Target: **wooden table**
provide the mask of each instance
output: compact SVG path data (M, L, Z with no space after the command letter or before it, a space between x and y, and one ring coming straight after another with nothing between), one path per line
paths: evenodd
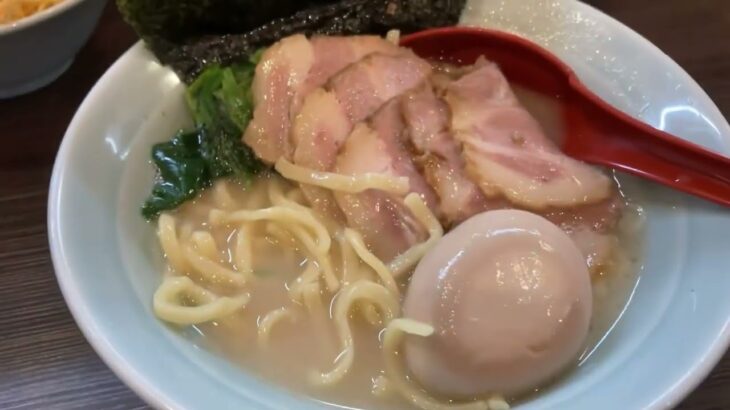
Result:
M88 345L68 312L57 285L51 264L46 233L46 210L47 192L54 156L69 121L88 90L113 61L137 39L110 3L93 37L68 72L46 89L9 101L0 101L0 278L0 409L70 408L119 409L146 408L145 404L113 375ZM688 71L710 95L725 114L730 116L730 0L592 0L590 3L621 20L654 42ZM709 377L679 408L694 410L730 409L730 354Z

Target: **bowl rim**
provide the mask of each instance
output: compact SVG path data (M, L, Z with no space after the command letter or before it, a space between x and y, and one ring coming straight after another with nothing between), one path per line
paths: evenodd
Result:
M80 113L87 111L108 82L112 73L120 69L129 56L145 45L139 40L117 58L92 87L76 111L62 139L55 158L50 181L47 208L47 233L53 269L64 300L73 318L84 337L105 365L131 390L147 404L160 409L184 409L184 405L161 391L152 383L146 383L146 377L126 361L104 337L100 330L96 327L93 313L83 301L82 293L70 266L66 248L61 239L63 235L60 226L63 175L70 165L68 159L72 146L70 135L77 133L82 126ZM78 2L84 0L68 0Z
M41 11L7 24L0 24L0 36L16 32L50 19L58 15L80 3L87 0L62 0L61 2Z
M72 145L71 136L77 132L81 125L78 121L78 113L87 109L103 86L109 81L108 73L119 67L129 54L142 46L142 42L138 41L117 59L93 87L78 109L63 138L54 163L48 198L48 235L54 270L66 303L79 327L87 340L107 366L128 386L147 403L157 408L185 408L185 404L157 390L156 386L144 384L144 378L117 353L112 345L107 344L93 324L92 315L83 303L62 243L58 224L62 176L69 166L67 157ZM730 344L730 326L728 321L710 345L701 355L702 359L687 369L683 377L654 400L646 409L661 409L674 406L700 384L718 362ZM632 29L616 19L589 5L576 1L577 7L583 7L599 13L602 17L621 27L625 34L632 37L658 57L664 59L665 64L676 67L684 82L690 86L690 91L700 99L708 101L707 107L724 118L718 107L695 80L680 66L653 43ZM65 9L84 0L64 0L68 4ZM730 137L724 137L722 142L727 145L730 141ZM4 27L0 26L0 35Z

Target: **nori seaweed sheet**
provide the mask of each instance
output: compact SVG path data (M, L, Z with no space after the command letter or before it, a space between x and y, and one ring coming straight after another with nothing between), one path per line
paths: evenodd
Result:
M334 3L338 0L116 0L119 9L125 19L145 41L156 47L161 42L167 42L173 45L185 40L205 35L217 35L246 32L278 18L288 16L307 8Z
M226 18L217 24L212 24L209 16L195 26L195 15L187 19L187 23L198 28L214 27L205 33L209 35L187 35L196 31L177 32L164 38L160 35L151 35L139 27L149 23L130 22L142 36L161 62L173 68L183 81L189 83L209 64L227 65L246 58L249 54L286 36L297 33L339 35L368 34L383 34L390 29L400 29L404 34L428 28L452 25L457 22L464 6L465 0L345 0L330 4L320 4L332 2L311 1L294 2L305 7L315 3L319 5L299 11L287 17L279 17L249 31L235 34L221 34L221 30L227 30L236 25L236 18ZM265 9L264 18L276 14L268 0L259 0L259 4L270 4ZM282 1L279 11L290 11L292 2ZM240 22L240 27L250 27L251 21L258 21L249 15L247 23ZM136 0L118 0L121 9L123 3ZM237 0L232 3L240 3L245 0ZM123 13L130 21L129 13Z

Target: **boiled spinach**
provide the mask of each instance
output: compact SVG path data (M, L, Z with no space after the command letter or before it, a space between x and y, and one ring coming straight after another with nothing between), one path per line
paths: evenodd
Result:
M215 65L207 67L186 90L186 99L196 126L196 130L180 132L169 141L154 145L152 149L152 161L159 171L150 196L142 207L143 216L151 220L163 211L173 209L192 198L218 178L232 176L246 182L265 166L255 156L249 147L242 143L241 135L252 115L253 104L250 90L256 64L261 53L257 53L247 61L226 67Z

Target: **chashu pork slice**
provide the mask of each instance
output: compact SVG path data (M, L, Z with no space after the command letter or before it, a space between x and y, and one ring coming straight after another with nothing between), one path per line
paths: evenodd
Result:
M565 231L574 241L584 255L589 269L592 273L596 273L605 265L610 264L618 245L618 239L612 232L616 227L626 206L626 201L615 186L607 199L596 203L569 208L556 208L540 211L542 215Z
M291 159L293 148L290 138L290 131L293 119L299 111L306 95L326 83L331 76L353 63L372 53L397 54L401 52L397 46L382 38L375 36L315 36L310 39L300 34L287 37L274 44L266 50L257 66L252 87L254 106L254 114L244 133L243 139L263 161L273 163L280 157Z
M463 155L469 175L490 199L502 197L510 201L502 206L526 209L540 214L559 226L571 236L585 255L587 264L592 271L609 260L614 249L615 237L610 234L620 217L625 203L614 181L599 170L564 155L545 134L537 122L519 102L506 79L495 64L480 58L474 66L459 70L456 80L440 77L434 80L452 112L451 127L455 137L463 146Z
M375 53L367 56L334 75L325 87L314 90L306 97L292 128L292 140L295 145L293 160L295 164L319 171L331 171L335 165L335 158L356 124L367 119L388 101L417 86L425 81L431 73L431 66L408 50L402 49L398 55ZM304 194L318 213L337 218L341 215L331 192L318 187L302 185Z
M487 199L476 184L466 175L465 166L460 144L453 138L450 127L450 115L449 108L445 102L436 96L430 83L427 83L401 97L401 107L407 126L409 139L416 153L416 163L426 179L438 195L443 224L447 226L453 226L476 214L485 210L505 207L505 201L501 199Z
M496 65L481 58L459 78L446 84L445 99L452 112L451 127L455 137L462 144L467 171L486 195L492 197L502 195L515 204L531 210L541 210L552 207L569 207L601 202L612 195L612 182L604 173L588 165L564 155L551 140L547 138L539 124L518 101L505 78Z
M359 175L367 173L377 173L409 178L410 191L418 193L433 211L437 206L437 199L427 182L419 173L404 142L405 128L397 99L388 103L367 123L358 123L347 139L336 161L335 172L347 175ZM366 244L373 253L387 263L415 244L426 239L427 233L404 204L401 196L377 190L368 190L358 194L335 193L336 201L346 216L348 225L362 234Z

